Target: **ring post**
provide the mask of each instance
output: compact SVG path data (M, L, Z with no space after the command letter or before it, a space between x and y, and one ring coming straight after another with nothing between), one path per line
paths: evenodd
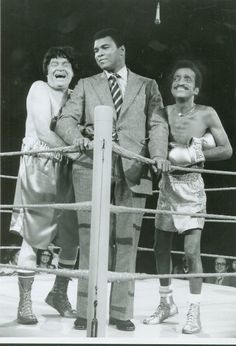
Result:
M104 337L106 328L107 296L107 280L108 262L109 240L110 208L111 161L112 153L112 134L113 108L108 106L96 106L94 112L95 122L93 158L93 174L92 197L91 228L90 242L89 277L88 300L87 329L87 337Z

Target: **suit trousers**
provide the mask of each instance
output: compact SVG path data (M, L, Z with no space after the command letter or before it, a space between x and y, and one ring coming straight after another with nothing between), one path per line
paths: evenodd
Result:
M123 213L116 215L111 214L110 230L109 269L119 272L135 272L136 257L143 215L130 213ZM113 155L112 179L111 188L111 204L137 208L145 208L146 196L134 193L128 187L123 171L120 157ZM110 305L110 316L117 319L124 320L131 319L133 315L134 287L134 281L127 281L125 282L116 282L111 284ZM88 159L73 162L73 180L76 202L92 201L92 160L90 161ZM91 219L91 213L84 211L78 211L79 233L80 248L79 265L79 269L89 269L90 225ZM88 280L78 280L78 296L77 303L78 317L87 318L88 288Z

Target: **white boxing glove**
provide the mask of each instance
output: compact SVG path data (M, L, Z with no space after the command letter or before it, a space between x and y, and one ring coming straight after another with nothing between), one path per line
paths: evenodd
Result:
M192 137L189 147L186 149L188 149L191 160L191 164L202 162L206 161L205 160L205 157L203 153L203 142L202 138L198 138Z
M205 160L204 153L203 155L202 148L202 139L200 138L194 138L194 136L191 140L190 145L187 147L176 146L172 148L169 152L168 157L169 161L174 165L176 165L184 167L195 164L195 163L204 162Z
M213 135L209 132L208 132L201 138L202 140L202 145L203 149L210 149L216 147L215 139L214 139Z

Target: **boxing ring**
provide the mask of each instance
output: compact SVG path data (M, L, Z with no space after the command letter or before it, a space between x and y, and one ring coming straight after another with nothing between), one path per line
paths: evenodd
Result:
M18 301L17 290L18 292L17 279L15 276L1 277L0 294L0 342L20 342L24 339L27 343L32 341L36 341L40 343L49 343L56 340L59 343L75 343L98 342L117 344L121 342L136 344L137 343L143 344L186 343L216 343L216 339L222 342L235 344L236 332L236 289L231 287L203 283L203 295L201 305L201 317L203 328L199 334L187 335L181 334L181 325L185 322L187 304L183 299L183 294L188 291L188 280L173 279L172 285L174 290L174 298L179 310L179 314L170 318L164 322L158 325L143 325L142 320L152 312L159 299L158 287L158 283L155 279L136 281L134 308L134 321L136 328L134 332L123 332L108 324L108 309L106 315L106 338L86 338L86 331L72 329L74 320L60 317L56 311L43 302L51 286L54 279L54 274L41 274L35 276L35 284L32 293L33 307L39 321L37 325L21 325L16 322L16 314ZM68 293L69 298L73 306L76 306L77 284L77 280L73 279L69 286ZM108 284L108 292L109 294L110 284Z
M91 235L90 256L90 271L74 270L33 268L34 271L43 273L36 276L36 284L32 294L34 309L39 317L39 322L37 326L28 326L16 324L16 312L18 300L16 277L1 277L0 296L0 336L3 342L8 337L29 337L45 338L52 337L69 338L72 343L74 338L94 337L102 338L103 342L112 338L123 338L140 343L163 343L170 338L180 343L191 340L198 341L205 338L227 338L227 342L235 343L236 333L236 288L203 283L203 299L201 305L201 317L203 324L202 332L195 335L181 335L181 328L185 307L182 300L183 291L188 291L188 281L178 278L199 277L217 277L218 273L173 274L153 275L142 273L116 273L107 271L108 263L109 221L110 213L125 213L129 212L141 214L147 213L155 215L159 213L168 214L188 215L192 217L204 217L207 222L213 222L236 223L236 216L227 215L183 213L162 210L129 208L121 206L110 205L111 158L112 150L128 159L137 160L149 165L155 164L153 160L132 153L112 142L112 113L107 106L98 106L95 112L95 132L93 148L94 153L92 201L80 203L31 205L1 205L1 213L10 213L13 208L39 208L43 207L91 211ZM69 296L74 306L77 294L76 289L76 279L89 278L88 321L87 332L72 329L73 321L60 317L48 306L43 302L55 274L73 278L72 283L69 287ZM136 330L128 333L117 330L114 326L108 325L108 298L110 286L110 282L125 280L136 280L134 319ZM179 314L158 325L142 325L143 318L151 313L158 301L158 279L167 277L173 278L174 297L179 309ZM0 156L29 155L46 152L76 152L76 147L66 147L47 150L24 152L0 153ZM196 172L210 174L220 174L236 176L236 172L217 171L213 170L185 168L173 165L172 168L188 172ZM0 264L0 267L15 269L33 269L28 267ZM236 276L236 273L224 273L220 276ZM1 178L15 179L17 177L1 175ZM148 251L152 249L142 249Z

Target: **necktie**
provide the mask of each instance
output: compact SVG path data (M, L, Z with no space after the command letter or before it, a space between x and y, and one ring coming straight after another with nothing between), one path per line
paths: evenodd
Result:
M123 101L121 90L117 81L117 78L120 78L120 76L116 74L112 75L111 75L108 80L109 80L110 89L113 100L114 105L117 115L118 116L120 112Z

